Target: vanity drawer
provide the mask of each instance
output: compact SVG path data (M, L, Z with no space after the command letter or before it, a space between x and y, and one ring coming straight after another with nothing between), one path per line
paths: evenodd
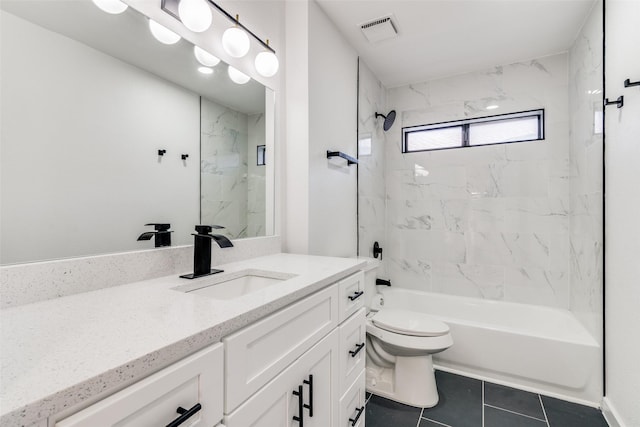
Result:
M339 378L341 394L347 389L365 369L366 351L366 326L365 322L366 318L366 309L363 307L340 326L340 364L339 362L340 372Z
M342 397L340 401L339 410L339 422L337 427L352 427L365 426L365 414L366 392L365 372L361 372L361 373L356 380Z
M226 379L225 384L225 413L229 414L250 396L276 376L324 336L338 326L338 285L332 285L253 324L223 339L225 350Z
M340 322L345 320L359 309L364 306L364 272L360 271L338 282L340 294Z
M165 426L181 416L177 413L177 408L192 409L199 403L202 408L181 425L192 427L210 427L222 420L223 410L223 344L217 344L182 360L98 402L63 420L56 422L55 427L84 427L107 426L130 427L153 426Z

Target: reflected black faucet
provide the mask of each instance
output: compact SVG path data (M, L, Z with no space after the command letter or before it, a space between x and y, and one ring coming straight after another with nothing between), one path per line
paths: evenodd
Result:
M197 233L193 233L194 239L194 273L180 276L182 278L192 279L204 276L223 272L223 270L217 269L211 269L211 255L212 247L211 240L215 241L221 248L226 248L233 247L232 243L227 237L220 235L214 235L208 234L214 229L221 229L225 227L214 225L197 225L195 229Z
M169 231L170 224L166 223L152 223L148 224L145 224L145 226L154 226L155 231L142 233L137 239L138 241L149 240L155 236L155 247L160 247L171 246L171 233L174 231Z

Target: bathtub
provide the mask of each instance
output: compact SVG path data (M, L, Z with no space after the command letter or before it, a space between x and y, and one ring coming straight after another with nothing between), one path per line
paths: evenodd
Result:
M593 406L598 406L602 398L602 351L600 345L569 311L545 307L454 296L397 288L385 288L378 285L378 290L383 296L385 308L398 308L426 313L448 324L454 341L453 346L444 352L434 355L434 365L440 369Z

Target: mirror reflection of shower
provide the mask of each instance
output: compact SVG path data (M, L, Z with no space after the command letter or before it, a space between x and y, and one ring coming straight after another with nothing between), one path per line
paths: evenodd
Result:
M376 118L381 117L385 118L384 119L383 128L385 132L389 130L392 126L395 120L396 116L396 110L392 110L386 115L376 112L375 115Z

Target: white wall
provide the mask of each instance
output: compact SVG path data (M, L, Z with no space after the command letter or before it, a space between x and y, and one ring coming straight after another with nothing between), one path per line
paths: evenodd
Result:
M2 224L2 264L154 247L152 242L136 242L137 235L150 229L143 224L151 222L168 222L172 223L174 245L190 243L190 233L199 216L199 99L197 95L77 42L2 12L2 155L1 162ZM161 160L156 153L161 147L168 153ZM191 156L185 163L179 158L182 152ZM100 217L92 213L102 211Z
M309 249L309 125L309 35L308 28L309 3L305 1L291 1L286 3L286 107L286 129L283 168L284 193L283 226L283 250L292 253L308 253Z
M326 155L327 150L343 152L356 158L357 153L357 55L315 1L310 1L309 8L309 170L309 216L309 254L343 256L355 256L357 251L357 169L355 165L349 166L344 159L327 160Z
M338 256L354 256L356 252L356 167L347 167L344 160L327 161L326 150L342 151L356 156L357 56L314 0L290 2L286 3L287 46L287 85L286 89L287 133L285 170L286 190L286 203L284 249L291 252Z
M621 425L628 427L640 426L640 341L637 330L640 323L640 264L637 259L640 252L640 200L638 196L638 167L640 160L640 87L623 88L623 81L628 78L632 81L640 81L640 56L638 48L640 37L640 1L607 0L606 5L606 39L605 56L606 96L612 100L623 94L625 105L621 109L611 106L606 108L605 134L606 146L605 151L606 167L605 171L606 211L605 222L606 244L606 307L606 398L610 407L618 414Z

